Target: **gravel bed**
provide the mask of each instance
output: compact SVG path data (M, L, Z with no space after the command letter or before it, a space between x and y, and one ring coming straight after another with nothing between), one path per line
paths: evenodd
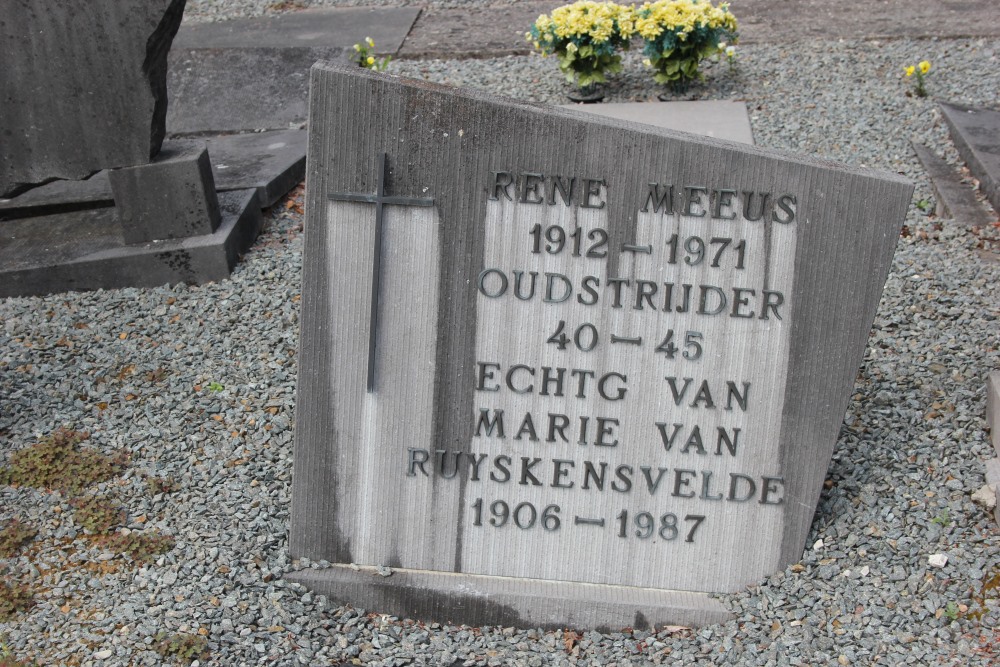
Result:
M122 504L129 530L173 535L177 546L145 565L103 550L75 523L68 499L58 493L0 485L0 525L16 516L40 533L22 554L0 561L1 577L30 587L35 606L0 624L0 638L14 655L48 665L159 665L165 661L154 649L160 631L205 637L209 653L201 665L625 665L672 664L781 665L996 665L998 650L998 592L985 585L1000 569L998 529L971 497L984 483L983 461L992 455L984 418L984 376L1000 366L998 307L1000 228L966 229L934 217L931 185L908 145L914 138L957 165L957 155L933 101L908 96L901 66L927 58L934 64L927 85L933 97L994 106L1000 86L1000 40L914 41L853 42L743 47L736 71L714 64L694 97L745 100L758 144L899 172L918 184L802 561L723 600L737 620L694 631L676 628L609 633L481 628L417 623L335 605L281 579L290 570L321 565L290 561L287 550L303 215L281 203L267 214L267 229L229 280L214 284L80 293L0 300L0 467L13 453L64 425L91 432L86 446L131 454L129 467L95 491ZM390 71L545 102L562 103L565 88L552 59L523 57L455 62L398 62ZM655 94L632 54L624 74L609 89L609 102L648 98ZM178 487L171 493L155 493L147 476L167 478ZM192 8L228 5L193 1Z

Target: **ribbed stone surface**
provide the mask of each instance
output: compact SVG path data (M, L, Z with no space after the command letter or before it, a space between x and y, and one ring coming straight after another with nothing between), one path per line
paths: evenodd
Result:
M559 615L534 604L530 579L573 584L563 609L566 624L592 601L616 599L605 620L589 615L586 623L600 626L633 616L638 624L699 623L715 614L707 593L736 591L800 558L913 187L898 176L559 109L543 108L327 64L312 69L306 227L291 548L294 557L405 570L407 588L361 576L346 586L312 584L339 599L399 615L460 620L470 604L454 602L454 574L491 578L459 588L475 599L475 623L558 625ZM699 604L673 602L677 591L701 595Z

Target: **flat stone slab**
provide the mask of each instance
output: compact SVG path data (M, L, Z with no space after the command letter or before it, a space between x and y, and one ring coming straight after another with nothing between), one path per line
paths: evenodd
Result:
M242 132L300 127L307 119L308 73L312 64L320 60L348 61L349 50L342 48L257 48L253 49L175 49L171 51L168 83L172 102L168 108L166 126L170 135Z
M672 102L575 104L559 106L584 112L678 131L748 144L754 144L749 117L745 103L730 101L680 101Z
M981 189L996 210L1000 211L1000 111L973 108L968 106L941 102L939 106L950 129L952 138L960 154L967 164L971 172L980 182Z
M939 217L953 219L960 224L968 226L983 226L994 221L984 207L976 198L971 187L963 182L951 167L923 144L913 143L914 151L930 177L937 201L936 213Z
M164 144L164 151L196 143L207 144L217 191L222 192L254 188L257 192L261 208L268 208L304 179L307 135L306 130L285 130L257 133L167 140ZM109 206L113 205L113 198L107 170L80 181L59 180L32 189L12 199L0 200L0 220Z
M397 53L421 10L415 8L400 8L343 8L292 12L273 17L184 25L179 32L171 52L168 79L171 101L167 114L167 131L172 134L218 133L268 129L287 129L303 123L307 119L308 73L313 63L320 60L348 60L353 53L353 44L371 36L379 53Z
M315 9L290 12L275 16L204 23L184 23L174 39L174 47L181 49L269 48L291 48L300 47L348 49L366 37L372 37L379 53L394 53L398 51L420 13L420 9L412 7L347 7L349 8Z
M220 192L250 188L256 188L261 208L268 208L303 180L305 172L307 132L301 129L198 138L206 142L211 160L216 186Z
M150 287L181 282L198 284L227 278L239 256L255 239L261 227L262 220L254 189L219 194L222 223L214 233L196 237L131 245L126 244L114 208L101 208L0 223L0 297L34 296L66 291L136 287Z
M288 580L299 583L335 601L369 609L394 609L396 615L416 619L479 625L496 625L553 629L566 627L616 633L627 627L637 630L650 630L671 623L681 609L688 623L698 627L728 621L733 617L719 601L700 593L645 588L579 584L568 582L394 569L390 576L380 576L375 568L335 565L330 568L298 571L287 575Z

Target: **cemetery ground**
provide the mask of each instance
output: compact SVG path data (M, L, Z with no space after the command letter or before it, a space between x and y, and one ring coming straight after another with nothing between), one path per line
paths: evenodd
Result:
M1000 89L1000 38L980 37L797 40L741 45L735 67L712 62L694 96L746 102L756 144L902 173L917 186L802 560L746 589L721 598L736 620L705 628L523 629L424 623L338 606L281 579L288 571L325 565L291 560L287 551L303 223L301 189L269 210L265 230L229 280L203 285L117 290L5 299L0 307L0 665L156 665L171 661L218 665L620 665L673 664L792 665L992 665L1000 653L1000 533L989 512L971 499L984 483L984 461L994 456L985 419L985 375L999 368L1000 225L971 226L934 216L935 193L909 142L922 142L960 170L960 161L934 99L992 107ZM468 60L398 60L388 71L554 105L564 103L565 85L551 58L511 56ZM608 102L646 100L657 93L634 51L609 89ZM916 97L902 67L929 60L928 98ZM241 9L240 2L205 2L221 15Z

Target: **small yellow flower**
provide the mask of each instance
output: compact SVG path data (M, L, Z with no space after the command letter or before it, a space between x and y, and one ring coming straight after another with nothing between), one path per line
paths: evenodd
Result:
M930 70L931 66L930 62L925 60L926 61L922 61L918 64L921 74L926 74Z
M370 65L374 64L375 60L375 58L371 56L369 56L366 61L368 65Z
M913 66L909 66L905 67L905 75L908 77L912 76L915 72L916 68Z
M361 48L360 44L354 44L353 47L356 52L358 52L362 49Z
M369 37L366 37L365 40L369 47L374 47L375 45L373 39Z

